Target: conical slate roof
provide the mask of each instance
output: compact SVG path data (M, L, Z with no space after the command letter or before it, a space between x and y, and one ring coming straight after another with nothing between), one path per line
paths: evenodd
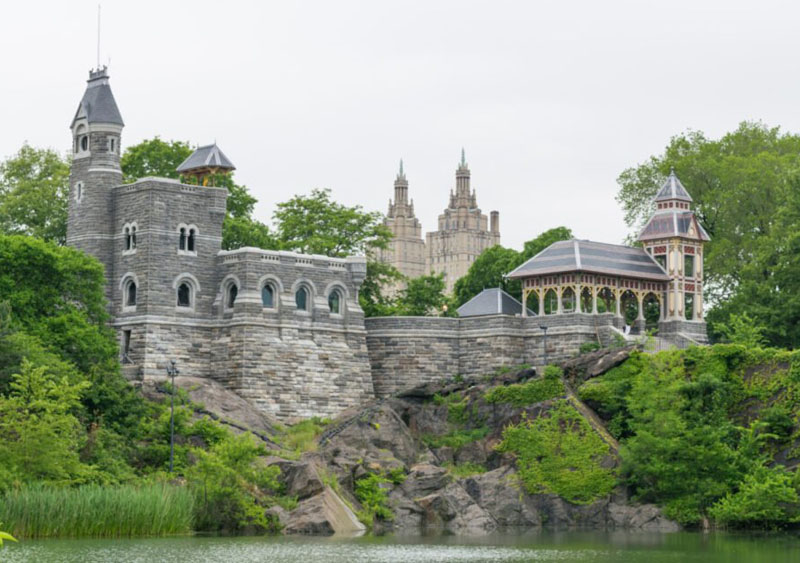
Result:
M468 317L501 314L514 315L518 315L522 313L522 304L516 299L500 288L490 288L484 290L457 309L460 317ZM534 312L528 309L528 316L535 316Z
M234 170L235 168L231 161L222 152L216 144L203 146L198 148L183 162L177 167L177 172L182 173L197 169L216 168L226 170Z
M105 123L125 126L109 84L109 77L106 67L94 71L90 71L90 78L87 82L87 88L79 105L72 123L73 126L75 121L85 117L89 123Z
M655 197L655 202L675 199L689 202L693 201L691 197L676 175L673 169L665 182Z

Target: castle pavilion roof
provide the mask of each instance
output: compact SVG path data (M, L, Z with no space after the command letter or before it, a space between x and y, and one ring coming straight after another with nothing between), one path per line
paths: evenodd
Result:
M178 166L177 172L182 173L193 170L202 169L235 170L235 166L232 163L224 154L215 143L214 144L203 146L198 148L185 160Z
M679 200L690 202L693 202L691 197L676 175L673 169L660 189L657 194L654 201Z
M646 252L641 248L573 239L554 243L505 276L511 279L517 279L543 275L577 272L582 272L657 281L669 281L669 277L662 267Z
M499 288L487 288L457 309L460 317L469 317L502 314L511 315L520 315L522 312L522 304L508 293ZM535 316L534 312L528 309L528 316Z

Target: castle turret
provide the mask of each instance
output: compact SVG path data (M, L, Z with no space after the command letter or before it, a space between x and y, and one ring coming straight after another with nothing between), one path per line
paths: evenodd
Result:
M86 90L70 126L73 138L73 155L71 168L68 211L67 244L93 255L104 264L108 282L112 273L114 246L112 188L122 183L122 174L120 166L120 140L124 124L110 88L107 67L91 71ZM108 293L112 284L106 283Z

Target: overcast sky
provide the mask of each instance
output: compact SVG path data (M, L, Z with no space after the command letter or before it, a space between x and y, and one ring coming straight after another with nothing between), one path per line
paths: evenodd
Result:
M578 237L619 243L628 232L615 197L619 172L661 152L671 136L692 127L715 137L735 128L741 120L759 120L793 131L800 131L800 5L796 2L677 1L583 2L420 1L186 2L102 1L101 62L110 62L111 85L124 120L123 146L156 136L202 144L216 141L237 167L236 178L258 198L257 216L269 221L275 203L317 187L329 187L337 200L385 212L401 157L424 232L432 230L455 182L454 173L463 145L482 210L500 210L502 244L515 248L547 228L569 225ZM96 1L3 2L0 20L0 157L12 155L24 143L66 151L70 144L69 125L96 59Z

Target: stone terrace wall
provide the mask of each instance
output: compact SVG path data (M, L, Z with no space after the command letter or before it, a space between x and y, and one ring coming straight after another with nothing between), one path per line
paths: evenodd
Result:
M540 326L547 326L547 363L557 362L575 356L584 342L603 340L604 328L615 322L612 315L566 314L526 318L503 315L463 318L407 317L382 317L366 319L367 345L376 396L384 396L428 382L445 380L457 375L474 376L494 373L499 367L525 364L540 366L544 364L544 334Z

